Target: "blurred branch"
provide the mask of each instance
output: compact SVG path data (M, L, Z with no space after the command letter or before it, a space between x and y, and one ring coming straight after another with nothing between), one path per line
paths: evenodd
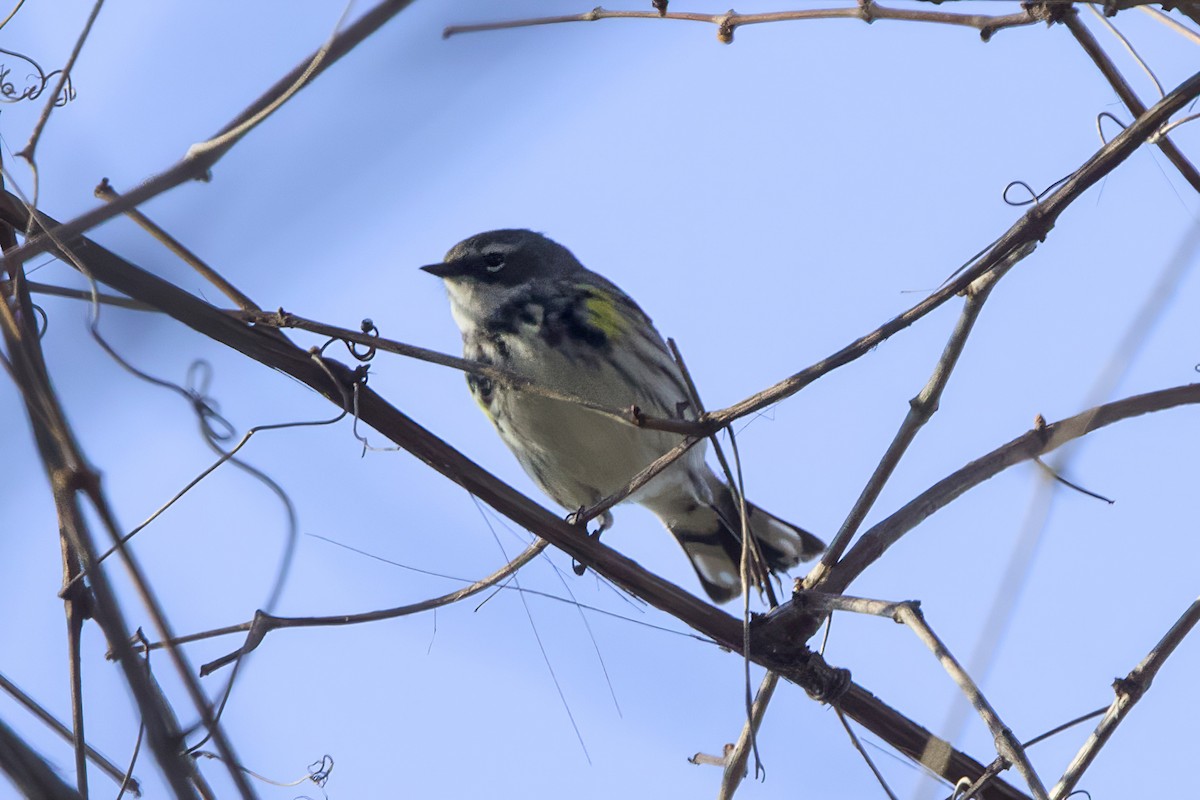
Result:
M1106 0L1103 4L1104 13L1109 16L1116 15L1119 11L1142 6L1160 5L1167 10L1176 10L1200 24L1200 4L1194 0Z
M1126 106L1134 116L1140 117L1146 113L1145 106L1088 29L1073 8L1063 15L1062 21L1082 48L1092 60ZM1154 138L1154 143L1196 192L1200 192L1200 173L1169 137L1163 135Z
M0 719L0 772L4 773L23 796L40 800L84 800L82 796L59 777L57 771Z
M1025 754L1023 747L974 682L925 620L916 601L889 602L821 593L800 592L795 601L826 613L838 610L889 618L908 627L938 660L951 678L967 697L993 735L998 756L1015 765L1027 782L1036 800L1049 800L1046 790Z
M1064 800L1072 791L1078 781L1110 738L1119 724L1150 687L1161 667L1182 641L1200 621L1200 599L1196 599L1145 658L1123 679L1118 679L1114 682L1115 698L1105 715L1072 761L1051 793L1052 800Z
M89 291L63 287L31 281L25 281L28 291L33 294L42 294L86 301L94 301L104 304L132 310L149 311L158 311L154 307L144 303L124 297L102 293L93 294ZM12 281L0 281L0 292L7 294L12 293Z
M97 473L91 470L78 447L48 376L24 279L23 262L12 257L15 242L14 229L24 230L30 219L26 217L16 226L9 217L0 226L0 243L6 256L1 264L11 279L12 294L0 299L0 329L8 352L10 372L23 397L34 438L52 493L58 515L66 575L95 561L95 544L79 502L80 493L87 495L102 516L105 510ZM96 620L117 657L145 724L149 742L167 781L177 798L195 797L199 787L206 786L191 760L178 748L182 737L172 709L151 676L146 672L126 640L130 630L105 570L96 570L85 592L81 584L64 594L64 602L87 605L79 611ZM2 210L23 213L20 205ZM81 731L75 730L75 736L81 740Z
M65 725L5 676L0 673L0 689L59 736L68 742L72 742L72 730ZM118 767L88 744L85 752L96 766L119 785L124 784L136 797L141 795L140 787L137 781L131 777L127 778L124 770Z
M444 28L443 39L465 33L480 32L578 22L591 22L609 19L660 19L699 22L717 26L718 39L725 44L732 43L734 31L742 26L804 20L841 18L854 19L869 23L884 19L963 26L977 29L985 42L995 33L1005 28L1028 25L1052 19L1048 4L1032 3L1024 6L1021 12L998 16L885 7L871 0L861 0L856 5L832 8L745 14L732 12L710 14L686 12L634 11L609 10L599 7L584 13L475 24L455 25Z
M242 309L246 311L259 311L259 307L247 296L226 280L198 256L142 213L135 209L127 209L124 214L135 222L217 288ZM93 190L97 197L108 202L113 202L121 197L106 178Z
M1189 28L1161 10L1144 5L1140 6L1140 10L1146 13L1156 20L1164 24L1173 30L1196 44L1200 44L1200 33ZM1200 4L1196 4L1197 10L1200 10Z

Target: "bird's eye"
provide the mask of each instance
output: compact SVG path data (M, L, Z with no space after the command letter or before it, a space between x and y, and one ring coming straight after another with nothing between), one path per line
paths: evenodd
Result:
M498 252L485 254L484 259L486 266L487 272L496 272L503 268L505 264L505 258L503 254Z

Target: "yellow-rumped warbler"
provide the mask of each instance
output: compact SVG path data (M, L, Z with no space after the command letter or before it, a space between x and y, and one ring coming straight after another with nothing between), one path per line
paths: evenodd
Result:
M635 406L656 417L695 419L682 374L652 322L630 297L603 277L585 268L564 246L529 230L499 230L478 234L455 245L440 263L421 268L445 281L455 321L462 332L465 358L507 369L549 389L615 409ZM636 473L680 442L680 435L632 426L577 404L524 391L477 375L467 375L470 390L527 473L555 501L571 511L588 506L624 487ZM741 522L732 492L706 463L702 441L630 498L654 511L683 547L710 598L723 603L740 594ZM822 552L825 544L813 535L747 503L749 527L771 571L783 571ZM601 532L612 524L610 513L601 517Z

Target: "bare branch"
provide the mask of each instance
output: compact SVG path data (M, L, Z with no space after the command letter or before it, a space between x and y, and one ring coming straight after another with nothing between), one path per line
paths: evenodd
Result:
M706 435L712 426L689 420L651 417L645 414L636 406L626 409L611 408L571 394L539 385L531 379L509 370L363 332L342 328L303 318L280 309L274 312L255 311L238 314L239 318L262 327L298 329L366 346L488 378L516 389L552 399L575 404L627 425L684 434Z
M72 741L72 729L65 725L5 676L0 673L0 689L67 742ZM86 745L86 756L102 771L119 785L125 782L128 789L136 796L141 796L139 783L131 777L127 777L124 771L89 745Z
M779 675L769 670L764 676L756 693L749 718L745 722L738 740L732 749L726 754L723 775L718 800L732 800L747 771L747 764L751 747L779 680Z
M871 771L890 800L898 800L881 773L862 745L841 709L835 709L837 716L847 733L853 746L859 753Z
M1045 199L1033 206L975 262L936 292L889 322L823 360L734 405L710 415L715 422L724 423L756 412L797 392L823 375L860 357L895 333L909 326L967 287L976 279L1024 248L1045 238L1065 209L1085 191L1113 170L1146 141L1155 135L1162 124L1200 94L1200 73L1195 73L1100 149Z
M1016 251L994 270L983 275L964 290L966 297L960 316L926 385L909 403L909 410L899 429L834 539L804 581L804 586L817 586L842 555L864 520L906 451L920 430L939 408L940 399L984 304L997 281L1021 259L1033 251L1031 245Z
M1072 790L1121 722L1149 688L1160 669L1181 642L1200 621L1200 597L1189 607L1144 659L1123 679L1118 679L1114 682L1115 698L1099 724L1075 757L1051 792L1051 800L1063 800Z
M878 5L874 0L865 0L852 6L750 14L739 14L732 11L715 14L683 12L637 11L609 10L599 7L585 13L486 23L448 26L443 32L444 39L460 34L578 22L591 22L608 19L660 19L708 23L717 26L718 39L725 44L732 43L734 30L741 26L805 20L838 18L855 19L869 23L885 19L962 26L977 29L985 42L997 31L1010 27L1023 26L1050 20L1044 6L1031 5L1018 13L996 16L909 9L898 9Z
M257 648L267 634L275 629L342 626L386 620L418 613L454 603L494 586L512 575L542 552L549 543L539 538L519 555L488 576L453 592L427 600L393 608L360 613L317 617L279 617L259 611L251 621L237 625L176 638L172 643L177 645L229 634L243 632L247 633L246 642L239 650L201 666L201 675L207 675L232 663ZM159 649L169 643L153 643L150 649Z
M1133 89L1124 78L1075 11L1071 9L1064 15L1062 21L1110 84L1131 113L1140 118L1146 112L1146 108L1137 96ZM1196 192L1200 192L1200 173L1169 137L1160 134L1153 141Z
M893 514L870 529L831 573L823 588L828 592L833 587L843 588L906 532L970 489L1011 466L1047 453L1075 439L1119 421L1145 414L1200 402L1200 384L1189 384L1133 396L1098 406L1056 423L1035 428L965 466L928 489Z
M244 311L260 311L259 306L217 272L197 255L138 210L132 208L125 211L125 215L135 222L217 288ZM108 202L113 202L121 197L106 178L93 190L97 197Z
M23 796L43 800L83 800L83 796L61 780L53 767L1 720L0 721L0 771L6 774Z
M53 110L58 104L57 100L70 79L70 74L97 18L103 4L103 0L95 0L93 7L77 40L64 66L60 72L58 81L31 133L28 143L15 155L34 165L35 161L35 151L42 132Z
M124 194L121 199L101 206L83 214L50 232L61 241L68 241L113 217L189 180L207 180L211 169L236 142L222 138L228 133L237 130L244 132L242 126L291 90L301 76L307 74L309 83L392 18L410 5L413 0L383 0L331 39L327 47L322 48L325 57L318 59L319 51L308 57L276 83L209 140L221 140L221 147L189 151L178 163ZM55 241L49 234L39 234L28 239L7 257L26 262L39 253L56 249Z

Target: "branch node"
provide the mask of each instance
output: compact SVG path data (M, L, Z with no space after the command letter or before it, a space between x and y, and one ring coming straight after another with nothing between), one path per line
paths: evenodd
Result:
M717 26L717 37L720 42L724 44L731 44L733 40L736 23L733 18L737 16L732 8L726 14L716 20Z
M1148 684L1143 683L1140 677L1131 672L1127 677L1114 679L1113 684L1114 692L1120 697L1128 698L1129 701L1137 702L1148 688Z
M636 427L644 427L647 417L637 404L632 404L628 410L630 420Z

